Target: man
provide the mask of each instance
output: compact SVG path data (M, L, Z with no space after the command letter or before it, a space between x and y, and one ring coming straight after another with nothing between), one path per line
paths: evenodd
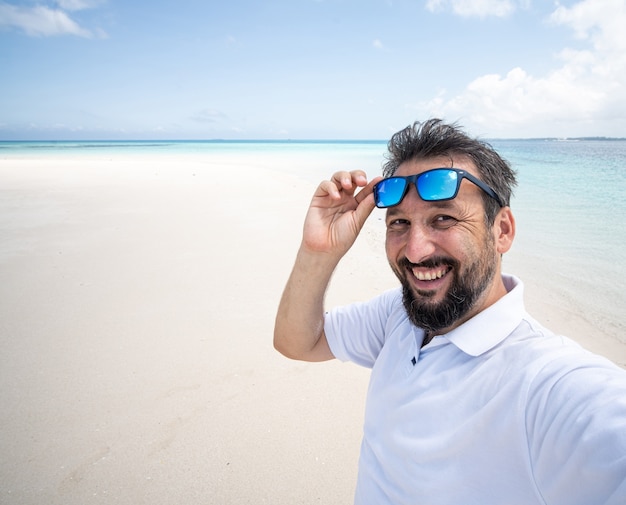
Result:
M626 372L605 359L584 350L568 339L549 332L524 311L522 282L501 272L501 255L510 249L515 233L515 222L509 203L516 180L512 169L490 146L467 136L461 129L435 119L408 127L391 137L384 177L368 182L363 172L340 172L318 186L306 217L301 246L277 312L274 347L290 358L315 362L337 358L371 368L355 504L569 505L626 504ZM354 242L374 206L386 208L386 250L388 261L402 286L368 301L324 312L324 294L335 267Z

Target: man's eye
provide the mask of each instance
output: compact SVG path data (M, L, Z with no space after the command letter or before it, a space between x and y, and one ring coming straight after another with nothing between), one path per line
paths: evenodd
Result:
M409 225L409 221L405 219L396 219L389 221L387 224L387 228L390 229L399 229L407 227Z
M439 228L447 228L453 226L457 221L454 217L446 215L439 215L441 216L437 216L434 220L434 226L438 227Z

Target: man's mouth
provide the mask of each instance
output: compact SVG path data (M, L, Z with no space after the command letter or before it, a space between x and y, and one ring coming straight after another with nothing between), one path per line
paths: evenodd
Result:
M414 267L411 270L416 279L420 281L432 281L440 279L446 275L451 269L451 267L447 265L434 268Z
M449 283L447 278L452 276L455 269L459 266L453 259L441 257L439 258L433 258L417 263L412 263L406 258L400 259L398 263L398 272L402 272L399 277L411 283L417 289L427 291L437 290L445 285Z

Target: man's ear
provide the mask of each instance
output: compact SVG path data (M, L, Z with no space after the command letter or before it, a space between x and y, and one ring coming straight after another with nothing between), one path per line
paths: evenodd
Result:
M495 219L493 227L494 237L496 241L496 251L501 254L508 252L512 245L515 235L515 219L509 206L502 208Z

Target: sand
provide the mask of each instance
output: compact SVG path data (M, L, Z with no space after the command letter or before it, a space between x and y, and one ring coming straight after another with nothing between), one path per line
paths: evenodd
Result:
M315 184L269 167L272 163L247 157L194 155L177 157L99 156L64 158L35 157L0 161L0 503L85 505L94 503L137 504L344 504L352 502L368 371L353 365L337 363L307 364L287 360L273 350L271 340L276 306L297 250L302 221ZM383 253L380 221L374 216L334 277L327 301L331 305L367 298L396 285ZM532 267L514 257L506 263L527 283L527 307L538 319L624 366L626 347L611 335L599 334L581 317L577 317L532 275Z

